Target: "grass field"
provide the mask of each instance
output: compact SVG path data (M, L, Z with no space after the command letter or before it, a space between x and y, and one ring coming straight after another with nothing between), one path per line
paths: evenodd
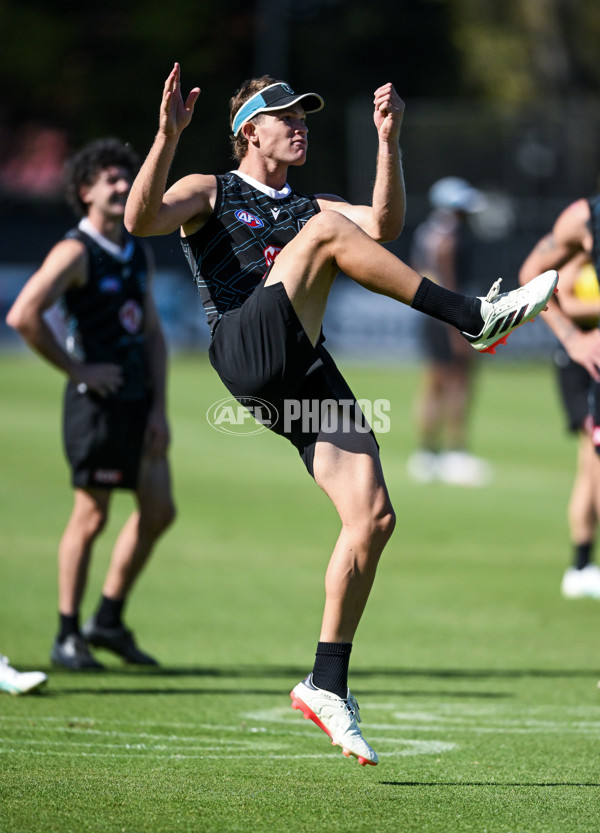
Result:
M106 673L81 675L49 669L49 684L41 695L19 698L0 696L0 832L5 833L222 833L352 832L387 833L589 833L600 829L600 691L599 632L600 602L562 600L559 583L570 556L565 515L575 459L575 441L565 433L549 365L515 366L484 358L473 425L473 451L491 460L497 473L492 487L477 490L411 484L404 471L413 438L411 408L418 381L417 369L391 365L380 369L341 363L358 396L391 400L391 431L379 437L386 474L398 520L353 650L350 683L362 709L364 735L380 753L380 766L363 768L330 745L325 735L289 708L289 691L312 666L323 600L323 574L337 531L336 515L285 441L266 433L245 438L218 433L205 421L207 407L226 393L203 356L174 359L170 379L174 485L179 514L132 597L127 616L143 647L163 660L160 670L130 670L105 653ZM0 553L0 648L18 668L45 668L56 625L56 547L72 503L59 438L60 376L31 356L0 356ZM95 606L115 533L131 507L129 497L118 494L110 524L96 550L83 616Z

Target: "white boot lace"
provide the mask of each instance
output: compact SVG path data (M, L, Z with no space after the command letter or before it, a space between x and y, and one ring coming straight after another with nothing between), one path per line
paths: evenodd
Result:
M500 293L500 285L502 281L502 278L500 278L494 282L487 295L485 300L490 303L494 301L498 297Z

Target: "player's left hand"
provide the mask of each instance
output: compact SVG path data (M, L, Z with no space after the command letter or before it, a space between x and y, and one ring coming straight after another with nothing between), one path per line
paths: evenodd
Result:
M149 415L145 434L144 445L144 449L146 454L151 457L165 456L170 443L170 433L168 423L165 415L163 411L152 409Z
M380 138L386 141L398 141L402 121L405 107L405 103L400 97L391 83L387 83L375 90L374 97L374 122L379 134Z

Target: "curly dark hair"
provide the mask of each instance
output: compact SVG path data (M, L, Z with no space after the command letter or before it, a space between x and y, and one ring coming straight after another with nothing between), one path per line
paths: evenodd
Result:
M92 185L99 173L109 167L116 166L124 168L130 172L133 180L139 167L139 159L137 155L129 145L116 138L110 137L95 140L86 145L66 162L63 177L64 181L65 199L78 217L87 216L87 207L80 197L80 190L83 185Z

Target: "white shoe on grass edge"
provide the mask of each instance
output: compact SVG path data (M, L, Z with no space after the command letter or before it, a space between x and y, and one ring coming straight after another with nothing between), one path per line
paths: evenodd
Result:
M341 747L345 757L354 756L362 766L378 764L378 757L376 753L363 738L358 725L361 719L357 702L348 689L347 698L344 699L328 691L317 688L312 681L312 673L305 680L296 685L290 694L292 701L292 708L300 710L306 719L310 719L331 738L332 744Z
M7 657L0 655L0 691L4 691L13 695L20 695L32 692L47 682L47 677L45 673L37 671L27 672L20 672L11 666Z

